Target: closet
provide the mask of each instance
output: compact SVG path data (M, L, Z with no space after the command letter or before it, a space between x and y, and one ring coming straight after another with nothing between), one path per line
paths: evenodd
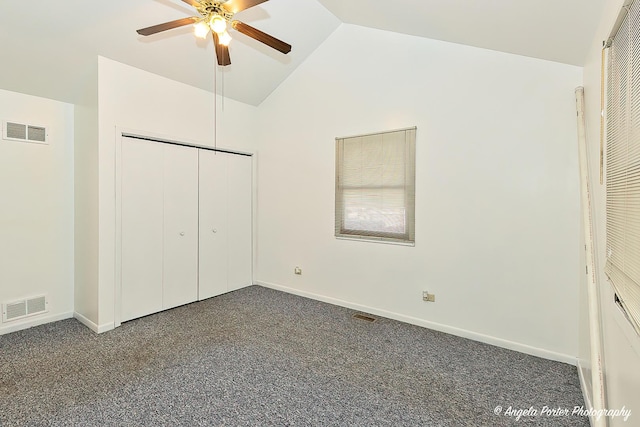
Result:
M120 199L119 233L121 321L126 321L251 285L252 250L252 160L250 156L235 154L123 136L120 150L119 187L116 197Z

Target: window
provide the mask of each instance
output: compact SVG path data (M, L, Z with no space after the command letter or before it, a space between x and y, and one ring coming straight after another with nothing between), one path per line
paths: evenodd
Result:
M614 37L610 41L607 86L607 100L606 119L607 125L606 224L607 243L606 252L607 260L605 270L616 291L619 301L636 329L640 334L640 2L634 2Z
M336 139L336 198L335 233L336 237L414 244L415 240L415 145L416 127L407 129L360 136Z

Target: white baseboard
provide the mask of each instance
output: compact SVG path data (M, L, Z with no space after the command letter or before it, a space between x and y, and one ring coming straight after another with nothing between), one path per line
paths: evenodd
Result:
M36 316L32 318L29 318L14 324L10 323L7 323L7 326L0 326L0 335L6 334L42 325L44 324L58 321L73 318L73 312L67 312L65 313L55 314L43 316Z
M342 300L296 289L268 282L256 281L255 284L265 287L297 295L324 302L392 319L461 337L539 357L550 360L557 361L577 366L577 358L572 356L543 349L487 335L421 319Z
M72 315L81 323L90 329L94 332L99 334L105 332L109 331L114 329L114 324L113 322L100 325L97 324L81 314L76 312Z

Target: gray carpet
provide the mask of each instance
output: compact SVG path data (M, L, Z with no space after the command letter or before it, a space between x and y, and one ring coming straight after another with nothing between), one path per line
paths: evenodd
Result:
M588 419L576 416L556 417L541 416L519 418L494 414L495 406L516 409L551 407L571 408L584 404L575 367L530 356L383 318L372 323L352 318L354 311L255 286L126 323L116 330L98 336L72 319L0 336L0 426L317 426L496 426L515 425L588 426Z

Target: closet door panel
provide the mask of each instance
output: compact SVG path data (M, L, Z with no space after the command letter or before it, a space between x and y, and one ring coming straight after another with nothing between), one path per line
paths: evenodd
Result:
M228 243L227 248L229 260L228 265L228 290L232 291L252 284L252 158L248 156L236 155L230 155L228 166L228 196L227 200L228 220Z
M198 284L198 150L193 148L164 144L164 243L163 306L163 310L192 302L197 300Z
M199 150L200 169L199 194L200 211L199 290L199 299L201 300L227 292L227 240L228 236L227 229L227 169L229 154L204 150Z
M163 144L140 140L124 138L122 142L121 161L121 272L121 320L126 321L162 310L163 252Z

